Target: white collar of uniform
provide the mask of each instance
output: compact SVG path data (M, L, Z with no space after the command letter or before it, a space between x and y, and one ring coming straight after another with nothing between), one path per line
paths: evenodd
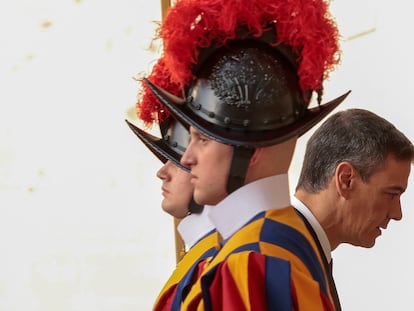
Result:
M252 218L259 213L267 210L285 207L290 205L289 187L288 174L281 174L268 177L247 184L233 192L211 209L209 216L218 231L224 240L228 239L232 235L244 225Z
M205 205L202 212L198 214L194 213L187 216L182 219L177 227L177 229L185 243L185 244L189 249L197 242L202 238L209 232L215 228L211 221L208 215L212 207Z
M331 261L331 249L329 241L327 236L325 232L318 221L310 210L304 203L294 196L292 196L291 199L292 204L308 221L312 227L315 232L322 247L326 258L329 264Z

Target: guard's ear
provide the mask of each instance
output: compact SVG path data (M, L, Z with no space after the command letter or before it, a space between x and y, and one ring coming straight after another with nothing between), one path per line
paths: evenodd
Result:
M335 182L337 190L338 193L342 196L346 198L348 198L350 191L352 190L355 179L357 173L356 170L351 163L347 162L341 162L337 167L335 171Z
M259 148L255 148L255 149L250 160L250 165L254 165L259 162L263 154L263 147L257 147Z

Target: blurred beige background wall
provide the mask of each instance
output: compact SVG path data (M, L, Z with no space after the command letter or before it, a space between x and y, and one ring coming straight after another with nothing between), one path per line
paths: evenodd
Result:
M160 1L126 0L108 1L86 0L0 1L0 311L118 311L149 310L156 296L174 267L173 221L160 210L160 183L154 175L160 164L137 140L124 123L135 104L138 86L133 77L150 69L156 55L147 50L154 30L154 22L160 19ZM352 94L340 108L359 107L369 109L389 119L414 140L412 89L414 64L412 58L414 47L411 37L413 22L407 1L334 0L331 5L342 35L343 62L325 85L325 102L352 88ZM408 192L402 198L404 217L400 223L392 223L372 250L342 246L334 252L337 286L341 296L344 310L414 310L412 296L414 217L414 184L411 176ZM295 185L308 133L300 141L291 170L291 191Z

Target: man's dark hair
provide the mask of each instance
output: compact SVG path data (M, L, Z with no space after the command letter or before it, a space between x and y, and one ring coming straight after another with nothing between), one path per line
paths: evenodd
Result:
M349 109L332 114L313 134L307 143L302 169L296 189L303 188L308 192L316 193L326 188L333 175L338 164L345 161L351 163L358 171L363 181L368 181L370 177L385 161L387 157L391 154L399 160L405 160L414 161L414 147L410 140L390 122L372 112L362 109Z

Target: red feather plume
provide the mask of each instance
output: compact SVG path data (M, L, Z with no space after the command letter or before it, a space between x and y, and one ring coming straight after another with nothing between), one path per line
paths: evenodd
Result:
M275 22L278 41L273 44L284 43L290 45L298 57L298 73L300 85L303 90L321 91L323 81L340 61L340 54L338 40L339 36L336 24L328 10L328 2L323 0L178 0L168 13L158 32L158 36L163 40L165 65L170 73L172 81L183 88L194 78L192 68L197 62L200 48L208 48L212 43L224 45L227 40L236 38L237 29L241 26L247 27L253 35L260 36L269 22Z
M146 126L151 126L155 122L161 122L169 117L169 112L162 104L159 100L149 89L142 79L140 79L141 88L139 96L140 100L136 103L137 113L138 117L143 121ZM164 58L160 58L153 68L151 74L147 78L157 85L177 96L179 95L181 91L180 86L172 81L169 73L165 65Z

